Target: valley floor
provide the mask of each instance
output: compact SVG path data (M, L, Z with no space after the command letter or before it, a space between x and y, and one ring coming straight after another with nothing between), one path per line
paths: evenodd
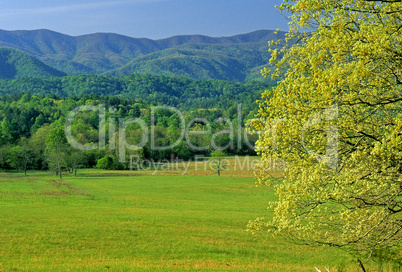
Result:
M274 198L272 189L256 186L252 171L224 171L220 177L213 171L198 172L193 169L186 173L171 171L137 171L115 172L95 170L81 170L76 177L67 174L61 181L49 172L28 172L28 176L18 173L0 173L0 271L216 271L315 271L316 266L323 270L326 265L331 271L358 271L344 252L326 248L320 249L293 245L278 237L272 237L262 233L257 237L246 231L247 222L261 216L270 217L271 213L267 209L267 203ZM351 269L339 270L343 267Z

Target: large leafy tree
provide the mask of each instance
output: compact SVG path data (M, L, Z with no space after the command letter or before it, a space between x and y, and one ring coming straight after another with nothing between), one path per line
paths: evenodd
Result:
M271 63L277 65L277 69L271 75L284 77L272 92L265 92L260 103L259 120L254 122L254 129L262 131L257 145L262 156L262 166L267 169L273 160L286 160L285 178L280 181L270 180L268 171L261 171L260 182L275 186L278 200L270 204L275 213L272 220L258 219L249 224L251 230L266 229L290 237L295 241L312 244L321 244L345 248L362 257L369 257L385 251L397 251L402 239L402 85L402 1L326 0L285 0L279 9L290 14L290 31L287 38L288 44L283 50L273 49Z

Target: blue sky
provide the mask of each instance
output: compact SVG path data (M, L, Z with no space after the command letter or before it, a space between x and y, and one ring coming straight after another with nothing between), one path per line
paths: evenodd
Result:
M30 1L26 0L0 0L0 29L7 30L17 30L48 29L74 36L98 32L112 32L133 37L143 37L157 39L186 34L199 34L211 36L229 36L264 29L276 29L287 30L287 20L273 7L283 1L279 0L113 0L71 0L67 1L45 0Z

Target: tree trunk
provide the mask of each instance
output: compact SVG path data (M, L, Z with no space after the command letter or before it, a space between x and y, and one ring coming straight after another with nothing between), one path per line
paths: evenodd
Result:
M360 267L362 271L363 272L367 272L365 269L363 264L359 258L358 260L357 260Z

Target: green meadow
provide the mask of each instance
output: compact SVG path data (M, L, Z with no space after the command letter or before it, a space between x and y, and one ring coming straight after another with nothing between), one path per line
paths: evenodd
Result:
M246 230L248 221L261 216L270 217L271 213L267 208L267 203L275 197L271 188L255 186L255 178L227 173L223 176L211 175L151 174L151 172L111 172L96 170L82 170L75 176L66 174L62 181L49 172L29 172L26 177L21 173L0 172L0 271L213 271L316 271L315 266L325 272L325 265L332 271L358 271L345 252L327 248L315 248L294 245L279 237L272 237L262 233L256 237Z

